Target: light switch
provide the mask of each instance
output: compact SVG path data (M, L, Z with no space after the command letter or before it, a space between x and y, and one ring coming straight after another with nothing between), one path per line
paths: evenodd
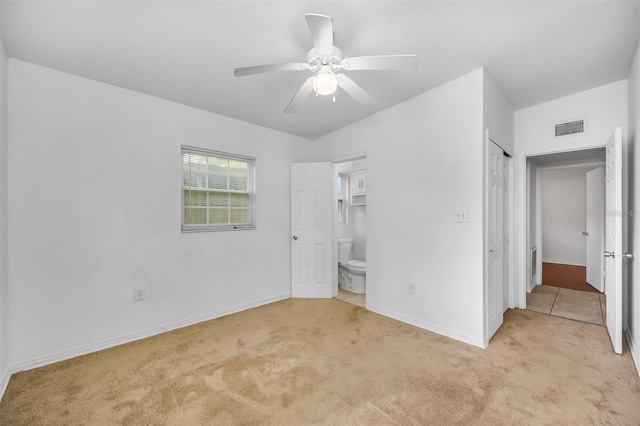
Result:
M456 209L454 212L454 222L463 223L467 223L469 220L469 209Z

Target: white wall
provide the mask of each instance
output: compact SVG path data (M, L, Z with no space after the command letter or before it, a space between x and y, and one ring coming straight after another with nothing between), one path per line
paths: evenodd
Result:
M483 74L483 112L484 128L489 130L489 135L491 139L510 155L514 154L514 109L490 75L485 71Z
M637 219L640 209L640 148L638 144L638 132L640 128L640 41L636 48L635 56L629 73L628 92L629 122L629 202L628 206L631 213L628 218L629 232L629 251L635 251L636 259L629 263L629 282L625 296L627 303L626 310L627 328L626 332L637 369L640 374L640 257L640 226Z
M582 234L586 229L586 172L593 169L593 165L588 167L574 167L549 170L541 169L541 204L540 208L542 227L542 254L544 262L548 262L582 266L586 266L586 238Z
M8 58L0 35L0 396L3 394L9 379L9 374L7 370L9 361L8 294L8 104ZM2 9L0 5L0 15Z
M616 127L622 127L624 132L627 127L627 79L565 97L521 110L515 111L515 148L518 153L547 152L577 149L604 145ZM585 134L573 135L555 138L553 133L555 124L580 118L587 118L587 130Z
M330 134L315 142L317 161L327 161L367 154L367 307L372 310L478 346L483 346L483 250L482 229L483 123L482 108L483 70L478 70ZM469 208L469 223L453 223L454 208ZM415 285L415 295L408 294L409 282Z
M353 242L352 251L352 258L354 259L366 262L366 205L356 205L350 206L349 213L349 220L352 233Z
M290 296L290 163L305 160L311 142L258 126L12 59L9 60L9 149L9 255L11 311L10 362L17 367L37 365L174 327ZM181 143L257 157L257 231L180 233ZM147 300L134 303L133 288L146 287Z

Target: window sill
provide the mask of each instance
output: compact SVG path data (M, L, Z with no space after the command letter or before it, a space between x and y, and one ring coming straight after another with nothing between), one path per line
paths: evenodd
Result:
M182 233L187 233L210 232L233 231L256 230L256 225L230 225L228 226L218 226L214 227L208 226L204 226L200 227L196 226L182 227L181 229Z

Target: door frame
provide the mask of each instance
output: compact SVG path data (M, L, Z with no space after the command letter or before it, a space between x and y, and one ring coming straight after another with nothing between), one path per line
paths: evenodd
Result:
M543 171L558 170L582 167L597 167L606 165L604 161L585 161L587 162L571 164L557 165L536 166L536 203L535 210L536 230L535 235L531 236L531 240L536 242L537 252L537 264L536 266L538 275L536 281L538 285L542 283L542 266L544 254L542 243L542 225L543 227L541 211L541 174ZM565 152L574 152L580 150L573 150Z
M527 217L528 186L527 185L527 158L541 155L574 152L597 148L606 148L606 140L600 143L582 144L574 146L552 147L543 147L520 152L516 154L516 203L516 237L515 239L518 243L515 248L516 264L516 279L510 283L512 287L510 294L514 295L513 300L509 299L514 308L526 309L527 280L527 265L529 248L527 246L527 234L529 221ZM541 247L538 247L537 258L540 263L542 258ZM542 230L536 227L536 235ZM540 268L538 274L542 273Z
M333 199L332 228L332 240L333 255L332 262L333 298L338 295L339 280L338 275L338 247L337 224L337 217L338 201L335 192L338 174L337 165L341 163L360 160L367 160L367 157L366 153L357 153L339 157L330 161L332 164L332 177L334 193ZM365 229L368 229L368 215L365 218ZM368 252L368 241L365 239L365 251ZM367 186L367 200L369 200L370 188ZM367 161L367 172L369 168L369 162ZM368 298L365 295L365 306ZM369 290L369 287L367 287L367 294Z

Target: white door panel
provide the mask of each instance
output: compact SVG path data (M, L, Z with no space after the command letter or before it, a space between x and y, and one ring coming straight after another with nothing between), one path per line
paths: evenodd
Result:
M509 236L509 199L508 195L509 187L509 160L503 156L503 233L503 309L502 307L503 313L508 309L509 293L508 291L509 287L508 283L509 271L509 243L510 245Z
M487 138L486 143L486 162L485 166L486 182L486 220L485 224L487 244L486 253L485 313L486 317L488 337L490 338L497 330L503 322L505 283L504 277L506 268L505 261L505 187L506 182L504 165L505 159L503 151L500 147Z
M586 173L586 257L587 261L586 270L586 281L600 292L604 292L604 259L602 254L604 250L604 233L605 191L605 173L603 167L599 167Z
M319 298L332 298L332 193L332 163L292 163L291 174L291 265L292 297Z
M606 162L605 177L606 181L605 210L605 250L604 254L606 307L606 324L615 352L622 353L622 261L623 255L622 246L622 143L621 128L617 128L607 144L606 149Z

